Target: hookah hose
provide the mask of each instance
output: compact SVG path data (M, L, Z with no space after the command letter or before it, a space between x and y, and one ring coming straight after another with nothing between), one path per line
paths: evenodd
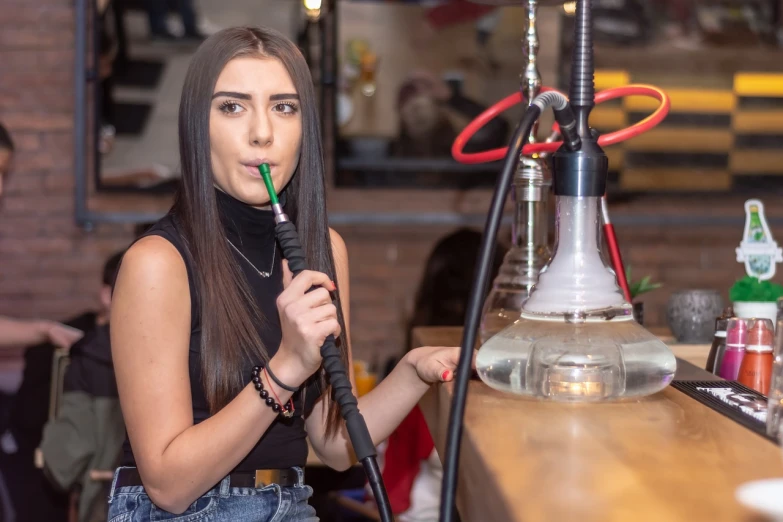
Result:
M627 85L598 92L595 96L595 103L600 103L622 97L638 95L656 98L660 103L659 107L650 115L637 123L624 129L600 136L598 140L598 145L603 147L622 142L648 131L660 124L669 112L670 102L668 95L658 87L647 85ZM524 101L524 95L520 92L516 92L487 109L465 127L455 140L452 146L452 156L459 162L465 164L474 164L490 162L500 160L506 155L508 148L499 148L477 153L464 153L463 149L472 136L488 122L509 108ZM526 144L521 150L521 154L526 155L556 152L563 142ZM549 87L542 87L541 92L558 91Z
M600 136L597 141L599 146L606 146L622 142L649 131L663 121L670 109L670 101L668 95L658 87L647 85L628 85L602 91L594 95L592 103L600 103L621 97L636 95L648 96L657 99L660 103L659 107L650 115L637 123L624 129ZM475 153L466 153L462 150L476 132L493 119L509 108L524 101L523 92L516 92L500 101L483 112L465 127L455 140L452 147L452 155L454 159L464 164L484 163L499 160L508 154L512 147L501 148ZM605 196L601 200L605 237L618 282L627 301L631 303L631 296L619 247L614 228L610 221ZM548 141L544 143L526 144L518 153L528 155L555 152L564 142ZM542 87L541 92L559 92L550 87ZM553 132L559 132L557 120L553 125ZM581 67L585 64L576 64Z
M533 126L544 109L551 105L555 105L555 112L566 147L570 150L578 150L581 144L580 139L576 132L576 122L564 95L551 90L536 97L526 111L515 131L500 174L497 180L481 243L477 266L468 304L459 361L455 378L453 402L450 413L444 457L443 484L441 492L440 522L450 522L454 519L458 461L462 432L462 424L467 396L467 387L471 372L471 362L483 305L483 297L487 289L497 233L503 215L506 198L519 163L521 146L527 142Z
M379 467L377 463L375 447L365 422L358 408L358 401L353 394L349 376L343 363L333 335L329 335L320 350L324 368L328 376L333 392L334 399L338 404L357 458L361 461L378 507L381 522L393 522L394 519ZM300 242L295 226L284 212L278 201L271 178L269 164L261 164L259 169L269 194L276 221L275 233L285 258L294 277L303 271L308 269L305 254Z
M626 277L625 270L614 227L610 219L607 205L606 196L601 197L601 205L604 235L611 259L612 264L615 270L618 283L622 290L625 298L630 303L632 300L629 285Z
M661 102L658 108L649 116L637 123L624 129L600 136L598 140L598 146L606 146L622 142L648 131L658 125L669 114L670 102L667 94L657 87L646 85L629 85L601 91L594 96L595 103L599 103L620 97L635 95L651 96ZM501 159L511 148L500 148L477 153L463 153L464 146L477 131L505 110L523 101L524 97L520 91L505 98L486 110L464 128L455 140L452 147L452 155L458 161L465 164L484 163ZM610 221L605 197L602 197L602 211L604 223L603 230L618 283L624 294L625 299L630 303L632 299L614 228ZM526 155L555 152L563 142L553 142L526 144L521 150L521 154ZM541 92L558 92L549 87L542 87ZM553 131L558 132L558 123L554 122Z

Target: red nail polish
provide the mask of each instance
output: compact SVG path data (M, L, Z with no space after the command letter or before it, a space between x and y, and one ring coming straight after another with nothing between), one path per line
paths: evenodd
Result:
M448 377L450 372L448 371L450 370L445 370L442 374L441 376L442 380L446 381Z

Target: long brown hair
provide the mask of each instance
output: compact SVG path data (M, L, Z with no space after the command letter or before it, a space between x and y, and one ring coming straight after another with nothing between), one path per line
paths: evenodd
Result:
M219 75L230 60L244 56L255 56L278 59L288 71L300 99L303 132L298 166L286 190L286 212L296 225L310 268L324 273L337 280L326 213L324 170L320 129L312 80L306 61L295 45L279 32L266 28L237 27L223 30L205 40L193 56L184 83L179 111L179 141L182 178L172 211L178 218L187 247L196 267L195 275L200 306L202 376L206 398L213 413L225 406L244 386L243 359L268 361L268 354L254 325L263 319L253 301L249 288L229 249L219 217L213 182L209 128L211 98ZM330 398L326 433L330 435L335 433L340 421L338 406ZM337 307L342 333L338 342L343 359L347 365L347 349L344 322L338 296ZM322 390L326 389L322 370L320 377Z

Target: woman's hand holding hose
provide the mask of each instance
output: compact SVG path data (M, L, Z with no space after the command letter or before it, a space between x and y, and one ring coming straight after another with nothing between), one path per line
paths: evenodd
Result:
M336 285L327 275L320 272L305 270L294 278L285 259L283 265L284 274L283 279L284 289L276 301L281 323L282 340L274 360L280 362L273 363L275 373L283 373L293 381L284 383L296 387L320 369L322 361L321 347L330 334L337 338L340 334L341 330L337 317L337 309L332 300L330 292L336 290ZM285 365L285 370L277 366Z

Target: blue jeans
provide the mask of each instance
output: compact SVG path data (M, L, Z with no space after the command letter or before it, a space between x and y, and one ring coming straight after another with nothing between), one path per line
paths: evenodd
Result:
M229 478L222 479L221 483L195 501L186 511L178 515L166 511L156 506L150 499L142 486L129 486L116 488L117 471L110 491L109 502L108 522L144 522L148 521L205 522L319 522L314 509L307 501L314 491L303 482L304 472L298 467L299 476L298 483L292 487L284 487L274 484L261 488L232 488L229 484Z

